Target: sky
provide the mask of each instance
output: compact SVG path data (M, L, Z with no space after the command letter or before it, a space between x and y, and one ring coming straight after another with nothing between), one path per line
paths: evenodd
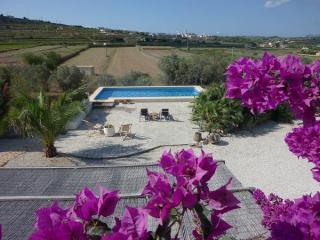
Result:
M26 17L32 19L38 19L67 24L91 27L104 27L118 29L168 33L191 32L201 34L208 34L230 36L300 36L311 34L320 34L320 0L90 0L0 0L0 13L17 17Z

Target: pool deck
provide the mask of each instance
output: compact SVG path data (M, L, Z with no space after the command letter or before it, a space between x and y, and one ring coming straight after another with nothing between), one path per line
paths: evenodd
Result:
M89 122L103 124L108 123L114 125L116 132L122 124L132 124L132 131L133 137L124 141L120 136L108 137L102 134L94 133L84 125L81 125L79 129L70 131L66 134L59 137L56 146L58 151L73 157L78 157L92 159L103 159L129 156L165 146L187 146L193 142L193 135L199 128L190 121L192 108L191 110L190 103L184 102L146 102L142 103L138 102L130 104L120 104L113 108L107 110L99 109L94 109L87 118ZM168 108L173 117L173 121L147 121L139 117L141 108L148 108L149 113L159 113L162 108Z
M202 92L203 90L204 89L199 86L193 85L188 85L184 86L134 86L126 87L128 86L107 87L100 87L95 90L93 94L89 96L89 98L90 102L95 103L113 103L116 101L127 100L137 102L173 102L171 101L178 102L190 102L196 97L192 96L179 96L167 97L169 96L163 97L122 97L102 99L96 99L97 97L103 89L121 88L125 89L126 88L137 88L137 89L142 87L145 88L169 88L167 87L174 88L180 88L191 87L195 88L198 92Z

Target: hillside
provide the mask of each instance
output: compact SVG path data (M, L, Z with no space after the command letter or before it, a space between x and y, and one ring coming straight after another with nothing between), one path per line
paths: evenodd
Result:
M80 44L103 44L104 42L111 43L128 43L137 37L138 33L118 30L92 28L88 28L80 26L75 26L53 23L46 21L36 20L32 20L25 18L17 18L9 16L0 15L0 51L3 50L17 49L39 45Z
M221 36L199 35L192 33L176 35L176 34L154 33L131 31L109 29L103 28L89 28L81 26L76 26L55 23L39 20L33 20L26 18L18 18L11 16L0 15L0 52L14 49L18 49L43 45L74 45L78 44L96 47L107 45L120 46L135 46L136 44L144 46L155 46L192 47L239 48L258 48L262 45L267 45L271 43L278 48L282 47L300 49L304 47L312 48L320 46L320 35L312 35L304 37L288 38L283 38L275 36L268 37L250 36Z

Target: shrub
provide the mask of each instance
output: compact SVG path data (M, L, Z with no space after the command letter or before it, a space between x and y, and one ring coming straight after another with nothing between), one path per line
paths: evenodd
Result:
M61 66L57 68L57 69L52 75L50 78L50 81L56 81L59 85L61 89L65 91L69 90L73 90L81 86L82 82L83 79L85 75L78 68L74 66L69 67L67 66Z
M152 80L148 74L140 72L133 71L128 74L124 76L119 79L119 84L125 86L143 86L143 85L147 86L152 85Z
M49 90L49 83L50 71L46 64L42 64L40 65L33 65L24 69L24 70L22 73L22 78L24 78L24 81L29 81L31 85L33 90L37 90L41 89L47 91Z
M244 119L243 110L238 101L231 100L225 98L225 90L223 85L219 84L211 87L205 91L201 93L195 100L193 104L193 120L200 122L203 122L202 128L210 132L229 132L240 126Z
M29 65L40 65L44 63L45 63L45 59L44 56L40 55L36 55L32 53L28 53L23 55L23 59L24 63L25 63Z
M117 84L116 80L110 75L108 74L101 74L103 75L99 75L96 79L96 80L98 87L105 86L113 86Z
M7 109L7 105L9 100L9 87L10 79L11 77L9 72L8 69L4 68L0 68L0 116L4 114L5 113Z
M76 101L82 102L81 101L88 98L87 92L85 86L82 86L74 90L70 91L69 90L67 95L71 102Z
M161 70L165 73L166 77L165 79L165 83L171 85L209 85L212 83L218 83L224 81L224 74L227 61L221 54L211 56L203 55L194 55L188 58L180 57L174 55L163 57L160 61L159 65Z
M60 55L58 53L54 52L50 51L52 52L45 53L45 58L46 56L45 62L48 68L52 71L57 68L62 61L62 59Z
M27 64L31 66L34 65L46 65L47 68L51 71L52 71L58 67L62 60L60 55L55 52L51 52L53 51L46 53L43 55L37 55L32 53L28 53L24 55L23 56L23 61Z
M273 120L277 122L292 122L293 116L285 104L279 105L275 110L271 110L259 115L252 114L248 109L241 106L239 100L227 99L225 97L226 90L223 84L217 84L210 87L196 98L193 104L193 120L198 122L201 126L202 129L211 132L230 132L240 128L252 127L268 120Z
M272 110L272 112L271 119L277 122L288 123L292 123L292 122L294 118L292 111L290 109L287 104L281 104L274 110Z

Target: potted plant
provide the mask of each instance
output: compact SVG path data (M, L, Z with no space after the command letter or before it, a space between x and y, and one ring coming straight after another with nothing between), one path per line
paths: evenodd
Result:
M109 137L114 136L115 134L115 129L113 125L111 124L105 124L104 129L104 134Z

